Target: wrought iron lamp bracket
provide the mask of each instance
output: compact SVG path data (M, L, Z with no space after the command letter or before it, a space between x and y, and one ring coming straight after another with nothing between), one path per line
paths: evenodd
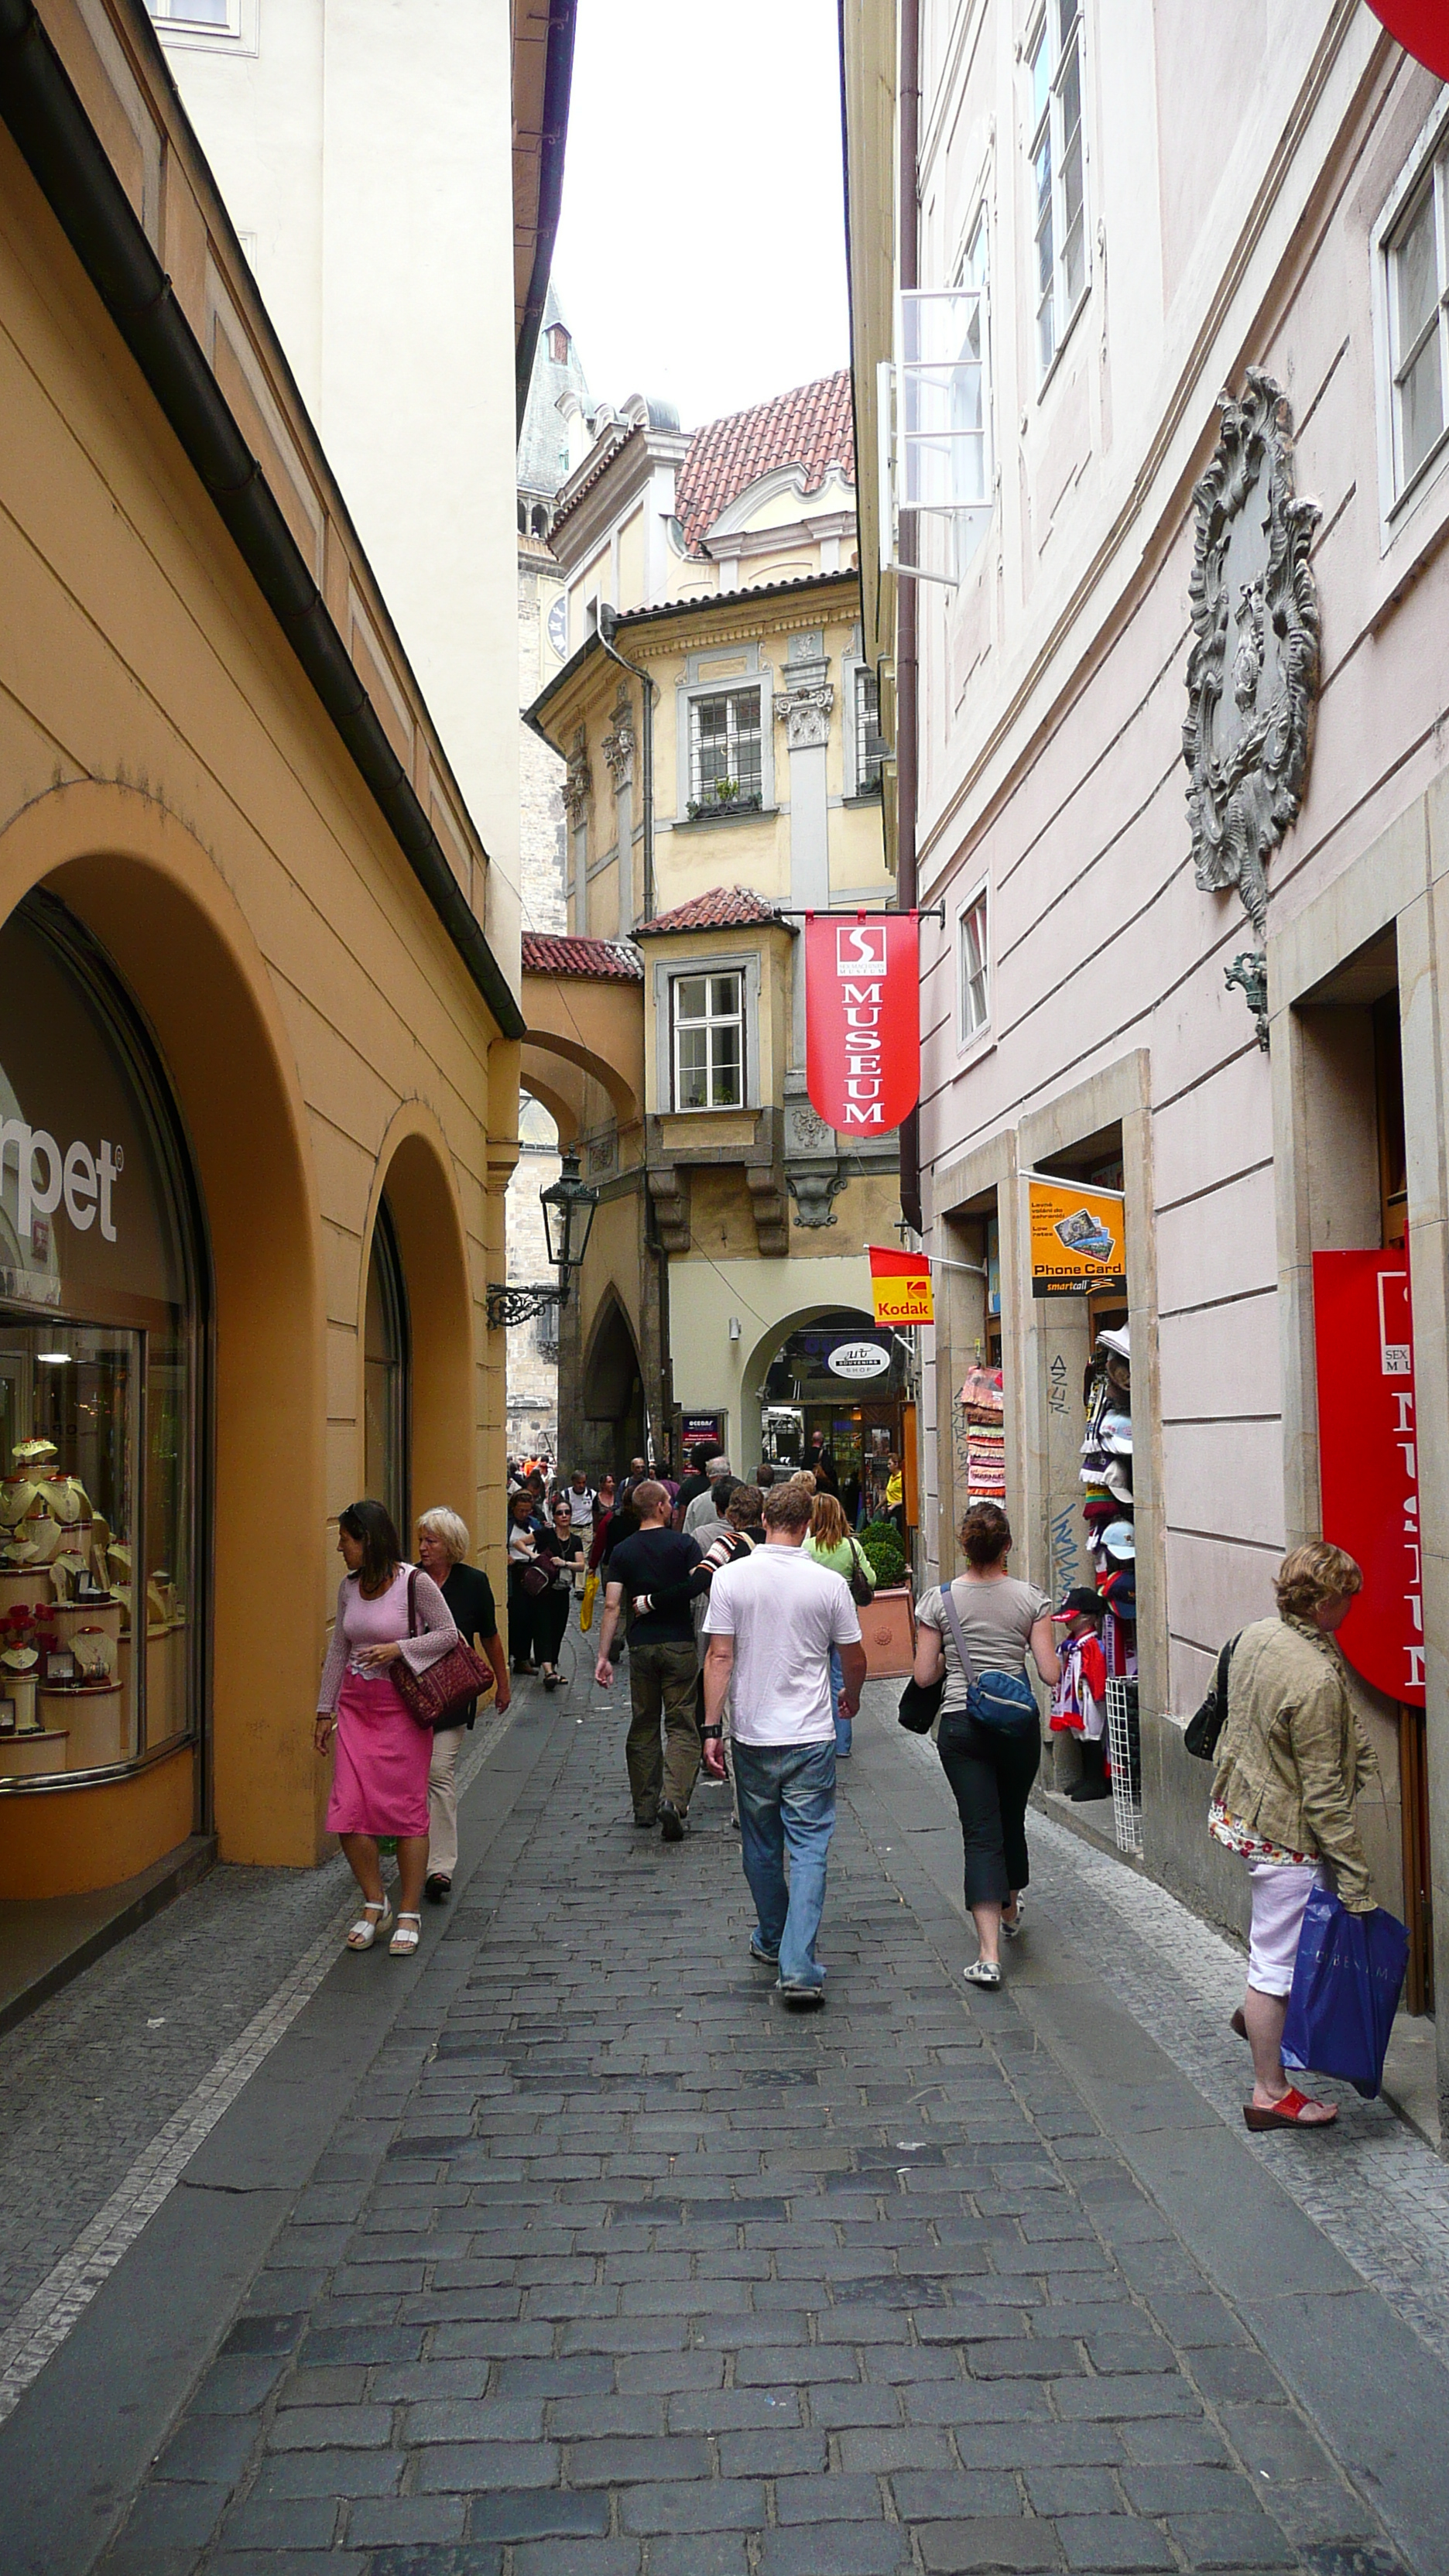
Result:
M550 1306L561 1307L569 1298L568 1284L519 1287L490 1284L486 1292L487 1323L490 1328L509 1328L533 1321Z

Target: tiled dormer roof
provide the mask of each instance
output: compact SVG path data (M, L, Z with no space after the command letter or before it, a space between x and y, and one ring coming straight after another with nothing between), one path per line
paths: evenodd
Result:
M777 906L749 889L718 887L638 926L636 937L700 930L741 927L784 926Z
M627 944L595 939L525 932L522 937L522 966L524 974L602 980L642 981L642 969Z
M851 379L847 369L706 425L694 433L676 482L676 511L689 550L696 553L707 530L734 499L765 474L789 464L803 468L803 494L819 490L834 467L853 485L855 466Z

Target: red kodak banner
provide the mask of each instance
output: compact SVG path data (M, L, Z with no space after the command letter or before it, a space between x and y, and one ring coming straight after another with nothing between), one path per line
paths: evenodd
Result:
M1368 0L1375 15L1408 52L1442 78L1449 78L1449 9L1443 0Z
M928 1324L934 1321L929 1261L926 1254L872 1245L867 1247L871 1274L874 1314L876 1324Z
M920 1075L918 924L915 913L875 913L856 916L806 916L807 1087L812 1104L830 1127L843 1133L879 1136L895 1128L918 1102Z

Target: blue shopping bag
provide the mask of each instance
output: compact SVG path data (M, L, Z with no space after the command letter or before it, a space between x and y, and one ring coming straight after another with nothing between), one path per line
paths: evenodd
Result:
M1315 1888L1309 1897L1298 1948L1281 2052L1285 2067L1343 2078L1364 2098L1377 2098L1386 2052L1406 1969L1409 1941L1405 1926L1381 1907L1368 1915L1350 1913L1328 1889Z

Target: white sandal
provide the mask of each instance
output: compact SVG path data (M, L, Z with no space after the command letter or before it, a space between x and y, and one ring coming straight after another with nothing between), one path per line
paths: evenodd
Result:
M421 1913L400 1911L398 1917L398 1927L389 1945L390 1956L403 1957L412 1955L419 1948L421 1929Z
M964 1969L965 1980L975 1985L990 1990L999 1989L1002 1983L1002 1972L999 1964L979 1958Z
M346 1949L359 1954L370 1949L382 1932L386 1930L392 1918L389 1902L385 1896L382 1900L365 1902L362 1915L350 1928L346 1937Z

